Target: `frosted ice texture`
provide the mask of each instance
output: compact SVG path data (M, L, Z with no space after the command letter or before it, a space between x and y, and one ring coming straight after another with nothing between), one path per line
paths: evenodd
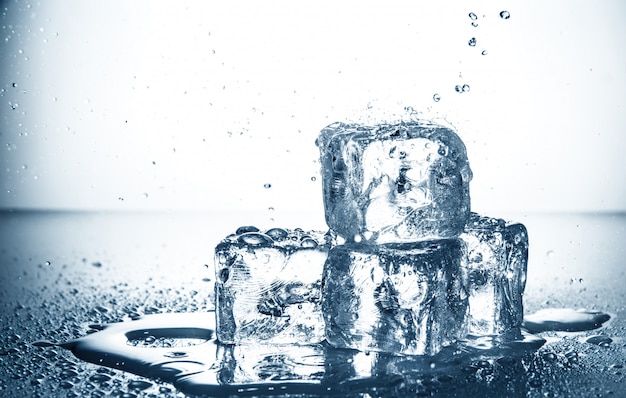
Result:
M326 322L326 338L331 345L341 348L351 348L363 351L378 351L404 354L433 355L446 345L465 335L465 318L467 310L467 294L460 268L463 242L457 239L399 244L368 245L355 243L336 246L330 249L324 270L322 294L322 307Z
M468 279L469 290L469 333L475 335L487 335L500 334L521 325L523 318L522 296L525 288L528 256L528 235L525 226L519 223L510 223L500 219L487 217L472 213L464 232L460 237L466 244L466 260L463 266Z
M321 342L324 338L323 321L321 310L321 277L328 250L324 234L320 232L274 228L263 233L254 227L241 227L236 234L226 237L215 249L216 279L216 330L218 340L226 345L261 341L278 344L305 344Z
M463 142L453 131L445 127L418 122L409 122L371 127L352 124L334 123L323 129L318 137L317 144L320 150L323 181L323 194L326 221L329 227L347 240L367 240L378 243L405 242L434 239L455 238L462 232L470 211L469 183L472 176Z

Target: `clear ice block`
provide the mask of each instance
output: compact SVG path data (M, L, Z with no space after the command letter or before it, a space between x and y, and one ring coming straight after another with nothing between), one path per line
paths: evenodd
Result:
M510 223L500 219L481 216L472 212L464 233L460 237L466 244L466 260L463 265L468 281L469 303L469 333L475 335L487 335L500 334L521 325L523 318L522 296L525 288L528 256L528 235L525 226L520 223Z
M226 237L215 249L216 290L216 331L218 340L225 344L237 344L261 341L278 344L307 344L321 342L324 338L323 317L321 311L321 279L328 248L324 233L299 229L290 230L275 228L262 232L253 227L241 227L236 234Z
M465 282L462 278L461 265L463 242L458 239L398 244L370 245L352 243L331 248L324 269L322 293L322 307L326 323L326 336L328 343L339 348L351 348L363 351L377 351L403 354L434 355L443 347L466 335L465 322L467 307L467 295Z
M319 147L323 181L323 195L327 225L348 241L355 240L370 240L377 243L392 243L451 238L456 238L461 233L470 213L469 183L472 177L464 144L455 132L445 127L421 122L408 122L371 127L352 124L334 123L323 129L316 142Z

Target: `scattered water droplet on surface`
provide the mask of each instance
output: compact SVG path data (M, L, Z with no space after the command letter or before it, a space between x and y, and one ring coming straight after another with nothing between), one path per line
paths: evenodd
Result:
M261 233L253 232L249 232L243 234L238 237L238 241L242 243L253 245L270 245L274 242L271 237Z
M586 342L591 344L598 345L602 347L608 347L613 341L610 337L601 335L595 335L597 336L592 336L586 339Z
M238 228L235 233L237 235L243 234L249 232L258 232L260 231L259 228L258 228L254 226L242 226Z
M595 311L580 309L576 310L567 308L557 308L553 309L544 309L528 315L524 317L523 327L532 333L536 333L548 331L554 331L577 332L597 329L610 319L610 315L599 311Z

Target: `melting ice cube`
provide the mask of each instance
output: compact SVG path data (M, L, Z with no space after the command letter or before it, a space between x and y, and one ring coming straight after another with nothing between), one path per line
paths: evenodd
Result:
M226 345L261 341L279 344L305 344L321 342L324 338L323 321L321 310L321 276L328 249L324 234L316 231L290 230L275 228L262 232L253 227L239 228L239 232L224 239L215 249L216 279L216 329L218 340Z
M464 271L467 275L469 288L469 333L476 335L490 335L503 333L515 327L519 327L523 320L523 311L522 298L525 286L528 254L528 235L525 226L519 223L511 223L501 219L481 216L473 212L464 232L460 237L467 245L466 261L464 263Z
M465 320L467 309L467 296L460 269L463 242L457 239L399 244L370 245L354 243L336 246L330 249L324 270L322 306L326 322L326 338L331 345L341 348L419 355L433 355L446 345L465 335Z
M330 228L349 241L363 239L378 243L405 242L434 239L455 238L462 232L470 211L469 183L472 176L463 142L453 131L445 127L419 122L409 122L371 127L352 124L334 123L322 130L317 141L320 150L323 180L323 192L326 220Z

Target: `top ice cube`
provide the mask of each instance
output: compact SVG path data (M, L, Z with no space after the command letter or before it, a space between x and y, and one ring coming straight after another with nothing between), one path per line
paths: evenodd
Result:
M320 150L326 223L331 229L348 241L368 240L377 243L395 243L434 239L455 238L462 232L470 213L469 183L472 177L464 144L455 132L448 128L420 121L412 121L393 124L372 126L338 123L331 124L322 130L316 142Z

